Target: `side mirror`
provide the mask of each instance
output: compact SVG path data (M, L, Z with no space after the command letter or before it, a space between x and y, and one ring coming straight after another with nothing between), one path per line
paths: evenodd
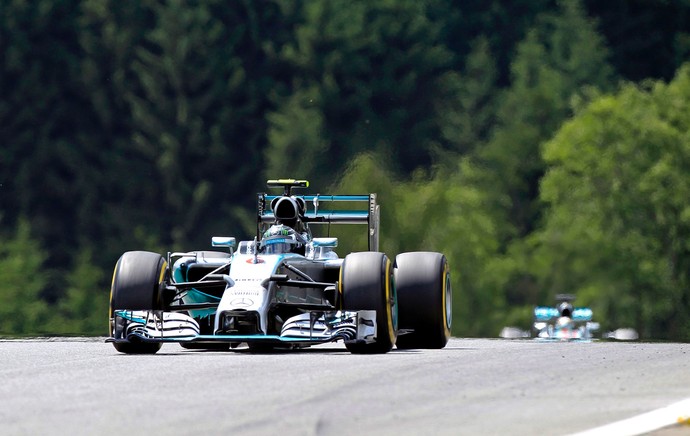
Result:
M338 255L333 250L337 245L338 239L334 237L323 237L319 238L315 238L308 244L307 244L305 257L312 259L337 259Z
M313 238L313 245L316 247L326 247L333 248L337 247L338 239L339 238L333 237L316 237L318 238Z

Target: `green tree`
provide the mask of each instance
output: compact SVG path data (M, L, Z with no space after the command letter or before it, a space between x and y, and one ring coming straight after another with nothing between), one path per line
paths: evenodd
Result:
M49 281L50 277L49 273L43 268L47 255L37 240L33 237L27 219L20 218L15 229L12 234L4 234L0 242L0 262L4 265L0 269L0 334L7 335L17 335L43 333L47 332L45 328L49 313L48 306L41 296Z
M228 39L227 29L208 3L203 6L189 7L190 3L181 0L166 2L150 2L150 10L156 18L154 26L147 34L145 43L137 48L132 68L141 92L128 92L127 97L133 116L133 142L135 149L153 172L154 177L141 194L139 201L157 205L163 212L159 218L161 226L148 227L159 235L159 240L179 248L188 243L202 216L212 202L213 185L221 181L210 177L217 174L219 165L223 168L231 158L230 147L221 142L219 121L231 122L228 118L218 119L219 114L228 115L222 110L218 111L218 98L232 97L232 91L246 82L246 75L241 62L233 52L238 38Z
M326 159L329 148L325 136L323 114L319 108L320 102L318 90L312 87L299 89L283 101L281 111L272 112L267 115L267 120L270 126L268 133L268 141L271 146L266 151L264 159L266 164L264 175L266 179L287 177L300 178L321 174L324 170L321 166Z
M395 213L404 219L389 218L395 230L387 229L398 250L425 248L445 252L459 271L454 284L457 294L456 303L459 320L454 331L474 335L496 335L496 324L504 318L521 320L528 314L523 305L540 297L537 281L529 267L529 247L520 239L536 228L539 219L538 184L545 167L540 155L539 145L553 134L564 119L572 113L573 97L583 93L584 87L603 88L610 86L612 73L606 62L606 51L592 21L586 17L578 2L562 2L557 12L541 14L534 27L520 44L512 68L512 83L502 96L496 113L497 123L492 132L484 130L493 123L493 103L489 96L494 85L492 60L486 41L478 40L465 72L468 80L455 82L453 100L437 100L443 133L462 153L471 148L470 139L487 140L486 145L475 146L473 157L469 161L443 152L445 169L413 176L408 183L398 175L400 190L393 190ZM370 165L362 165L361 169L348 172L347 179L373 180L367 174L375 169ZM480 114L468 112L477 108L486 109Z
M483 270L485 277L475 284L477 293L498 293L507 306L505 313L509 320L523 320L530 315L525 305L544 304L543 293L531 267L531 244L526 237L538 227L541 219L542 205L538 197L540 180L547 168L540 154L540 145L551 137L579 103L612 86L612 71L607 62L607 51L596 31L596 23L585 15L579 2L558 2L559 10L540 15L524 40L518 44L516 55L511 65L511 86L502 93L496 116L497 121L484 148L479 148L472 158L477 171L467 174L465 183L479 190L487 212L491 217L497 231L498 250L487 261ZM482 331L493 336L499 332Z
M93 254L89 249L85 249L77 256L73 269L67 276L66 281L67 285L65 295L54 305L53 314L48 330L51 334L74 335L104 335L108 333L107 319L109 307L109 289L103 286L105 271L95 266L92 262Z
M498 120L487 147L479 152L479 158L491 169L489 186L509 194L512 205L504 212L510 228L514 228L517 236L524 236L534 228L539 218L539 206L537 202L539 180L544 173L544 164L540 156L540 144L551 136L572 112L572 99L588 88L607 89L612 86L612 71L607 62L608 53L603 41L596 31L596 23L585 16L579 1L562 1L558 13L550 13L539 16L535 25L518 46L516 55L511 65L512 78L510 88L503 94L497 116Z
M100 213L104 216L97 234L107 238L108 257L112 264L122 251L135 247L157 251L207 245L211 234L243 234L250 225L254 196L237 194L256 191L264 185L256 175L261 165L266 133L264 116L272 89L282 77L281 68L273 68L275 52L289 33L279 2L202 2L172 0L168 1L149 1L133 4L118 2L88 2L85 8L83 45L89 56L84 62L103 134L105 147L100 155L108 161L100 185ZM121 118L113 118L112 113L123 113Z
M455 98L449 86L453 56L439 40L439 26L428 19L424 3L409 0L374 2L329 1L304 3L304 22L295 27L295 42L285 46L280 54L285 63L293 72L294 81L275 98L277 110L269 115L271 144L266 151L268 177L275 177L295 169L316 172L298 176L309 178L316 186L323 186L337 174L342 174L350 160L360 152L372 152L391 163L391 170L400 175L432 163L432 150L440 146L446 148L440 130L437 108L441 100ZM301 153L285 153L299 149Z
M607 45L611 48L611 63L619 74L627 80L634 81L653 79L670 80L683 62L687 61L690 50L690 3L684 0L583 0L590 15L597 17L601 24L600 31L607 41Z
M98 247L93 262L106 270L112 267L122 252L133 247L141 247L153 250L161 244L159 222L151 217L151 207L160 209L159 205L148 201L157 194L150 192L157 187L152 167L132 143L132 132L135 126L129 95L142 93L135 69L136 52L146 43L146 37L154 21L148 2L122 2L115 0L85 0L81 6L79 44L83 54L81 61L81 76L89 101L88 107L94 118L89 130L82 132L84 139L78 151L89 156L89 163L78 171L82 178L79 206L79 215L76 247ZM79 254L76 249L64 271L71 269Z
M477 170L467 159L462 159L452 171L446 166L440 167L432 174L419 170L408 180L397 179L393 173L383 168L373 154L363 154L354 159L335 190L339 192L358 193L376 192L381 209L380 249L392 258L399 253L411 251L436 251L444 253L449 260L454 297L453 302L454 313L453 334L478 336L490 334L497 323L504 320L505 302L498 286L494 286L489 266L498 246L498 229L481 192L467 182ZM364 230L346 229L340 234L342 253L366 248L366 234ZM354 240L359 246L352 246Z
M79 204L74 198L80 198L89 169L90 156L80 150L84 132L92 119L79 78L78 18L79 0L70 0L58 2L40 0L35 2L5 1L0 8L0 154L0 207L4 212L4 219L12 227L21 215L29 220L35 237L51 248L45 262L58 268L66 264L64 254L74 242L78 222Z
M469 59L472 53L476 51L476 42L478 38L483 39L488 43L488 51L492 53L496 70L497 86L505 87L510 84L510 65L515 55L516 44L524 39L528 30L533 26L537 15L555 11L557 7L555 0L512 0L508 2L501 0L471 1L458 2L454 0L426 0L426 10L430 18L438 27L442 41L455 54L456 62L453 70L464 71L469 69Z
M438 161L454 164L458 155L462 156L474 153L487 141L492 127L496 121L496 105L495 98L497 90L497 70L487 37L480 37L472 44L472 50L466 58L465 68L457 75L450 75L446 77L448 89L453 89L452 95L457 97L453 99L439 99L437 111L440 121L440 128L444 143L448 144L447 152L439 151L442 156Z
M690 235L690 208L687 204L690 187L687 177L690 163L690 66L684 66L670 84L651 83L645 88L627 84L617 95L605 96L591 103L572 120L566 123L544 149L544 157L550 166L543 183L542 197L550 206L544 230L536 236L541 267L539 274L545 287L552 292L562 287L575 291L600 314L607 325L613 327L629 325L637 327L645 337L683 339L690 338L690 326L686 315L690 309L690 253L688 242Z

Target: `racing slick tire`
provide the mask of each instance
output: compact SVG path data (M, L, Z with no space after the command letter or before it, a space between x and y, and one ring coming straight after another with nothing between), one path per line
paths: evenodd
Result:
M395 342L397 333L397 301L395 287L393 283L393 269L390 261L384 253L376 252L359 252L346 255L341 268L339 285L342 298L342 308L347 311L368 310L375 310L377 329L375 342L369 343L346 343L346 347L351 353L364 354L386 353L391 350Z
M117 262L113 276L110 300L110 319L113 319L114 310L158 310L163 309L159 291L160 285L164 278L167 267L167 263L162 256L156 253L141 251L131 251L123 254ZM155 354L161 347L162 343L136 342L113 342L114 347L117 351L128 354ZM111 328L111 334L115 337L115 329L119 328L114 324Z
M396 257L395 280L399 305L398 312L400 333L395 344L398 349L439 349L445 347L451 335L452 307L452 293L449 268L446 257L442 253L428 252L410 252L400 254Z

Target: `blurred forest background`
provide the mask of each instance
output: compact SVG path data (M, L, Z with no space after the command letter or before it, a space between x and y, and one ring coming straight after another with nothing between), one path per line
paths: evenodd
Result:
M378 193L382 211L381 249L391 256L404 251L429 250L444 252L451 263L454 295L453 335L495 337L503 325L529 327L533 305L551 304L556 293L576 293L578 305L590 305L603 328L636 327L644 339L690 340L690 63L690 2L686 0L339 0L317 1L273 0L0 0L0 335L106 335L110 280L114 266L122 252L209 249L213 234L249 239L254 233L256 192L266 192L265 179L283 177L308 178L312 193ZM356 250L342 237L339 253Z

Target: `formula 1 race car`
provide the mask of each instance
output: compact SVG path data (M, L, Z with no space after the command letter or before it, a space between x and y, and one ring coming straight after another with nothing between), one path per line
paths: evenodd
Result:
M571 340L588 341L593 338L593 333L599 330L599 323L593 322L592 317L593 313L591 309L587 307L573 307L572 302L575 297L569 294L560 294L555 297L558 303L557 307L549 307L539 306L534 309L534 317L533 330L536 334L536 337L541 339L565 341Z
M555 341L593 341L595 332L600 329L600 323L592 321L593 313L592 309L588 307L573 307L572 302L576 296L569 294L557 294L556 299L558 304L554 307L544 306L538 306L534 308L534 318L531 332L514 327L504 327L498 336L506 339L529 338L533 336L538 340ZM629 340L635 340L639 338L636 330L628 328L621 328L602 334L602 339Z
M221 247L226 251L171 252L166 257L147 251L125 252L117 262L112 282L110 302L110 341L119 352L134 354L155 354L163 343L176 342L189 349L229 349L245 343L250 351L265 351L277 348L298 348L341 340L351 353L385 353L394 348L443 348L449 340L452 316L452 293L448 263L444 254L433 252L410 252L397 255L393 262L383 253L378 251L380 211L376 195L293 195L292 189L309 187L305 180L268 180L268 188L283 188L282 195L258 194L256 238L236 244L234 237L212 237L212 247ZM335 252L338 240L332 237L312 237L311 226L321 224L365 224L368 232L368 250L349 254L341 259ZM355 209L343 209L354 204L365 204Z
M574 295L560 294L555 297L558 303L556 307L540 306L534 307L534 317L531 331L523 330L517 327L504 327L498 336L508 339L514 339L535 337L539 340L572 341L590 341L593 337L593 333L599 329L599 324L592 321L592 309L585 307L574 308L571 303L574 299Z

